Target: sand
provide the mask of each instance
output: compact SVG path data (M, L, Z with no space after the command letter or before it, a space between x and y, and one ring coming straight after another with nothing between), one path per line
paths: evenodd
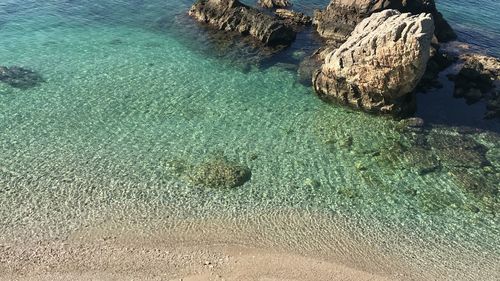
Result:
M185 281L208 280L243 280L280 281L334 280L397 280L397 278L377 275L325 260L266 249L253 248L240 245L202 243L204 242L165 243L157 244L138 239L134 241L110 238L99 241L85 242L73 241L18 245L14 247L0 246L0 280L181 280Z

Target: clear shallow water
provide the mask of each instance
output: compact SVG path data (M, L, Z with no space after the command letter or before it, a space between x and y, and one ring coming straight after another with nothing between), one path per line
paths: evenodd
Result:
M280 245L285 248L336 256L353 253L351 258L368 259L365 246L370 244L380 250L380 265L387 256L401 257L403 264L428 269L430 261L435 261L435 271L474 280L481 268L486 275L500 265L498 197L475 192L475 186L497 188L500 168L499 125L496 121L483 121L480 109L467 107L463 101L450 99L452 86L419 97L420 115L425 117L430 126L422 133L401 132L397 122L322 103L312 93L311 89L298 83L288 55L298 50L310 51L316 39L303 34L300 41L278 57L270 57L255 48L236 42L228 43L186 17L190 1L46 1L11 1L0 3L0 65L20 65L39 71L47 81L38 87L23 91L0 83L0 231L2 239L62 237L85 226L104 224L119 220L159 225L185 218L224 218L247 231L247 243ZM217 190L194 185L185 179L192 166L221 155L252 169L252 179L243 186L232 190ZM478 35L473 39L494 51L495 44ZM324 4L302 1L295 6L305 10ZM455 7L441 1L445 15ZM441 105L453 101L455 111ZM296 214L284 220L280 212ZM350 237L356 241L355 245L346 244Z

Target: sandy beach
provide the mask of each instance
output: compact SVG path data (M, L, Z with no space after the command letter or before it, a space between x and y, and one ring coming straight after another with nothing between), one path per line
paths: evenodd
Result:
M140 242L124 244L111 239L92 244L82 243L58 243L11 248L1 248L2 270L0 280L177 280L189 281L204 280L259 280L263 281L322 280L374 280L397 280L399 279L369 273L331 262L287 253L281 253L266 249L251 248L239 245L188 243L172 245L165 244L151 245Z

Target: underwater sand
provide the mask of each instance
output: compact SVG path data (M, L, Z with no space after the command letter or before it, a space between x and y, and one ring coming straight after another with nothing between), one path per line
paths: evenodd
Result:
M260 56L251 48L229 53L231 46L219 46L206 30L197 26L184 15L190 1L150 1L105 1L98 3L83 1L37 3L13 1L0 5L0 65L20 65L40 72L47 82L25 91L0 83L0 278L20 277L42 279L57 274L93 274L102 279L118 279L128 269L139 270L145 266L135 253L149 247L167 255L146 275L157 279L162 264L169 265L168 251L195 257L176 266L165 269L166 279L206 274L201 260L214 244L262 257L270 255L299 257L332 264L332 268L366 277L409 280L500 280L500 227L498 195L486 195L470 191L477 185L489 190L498 188L500 169L499 122L482 120L483 103L468 108L463 100L452 99L450 86L419 96L419 102L444 100L475 114L452 113L434 102L428 111L418 109L428 122L424 133L402 131L397 121L376 117L321 102L309 88L298 83L295 71L278 59L259 64L253 61ZM215 189L193 184L189 179L192 167L221 156L251 168L251 180L235 189ZM487 163L474 163L477 152L457 149L456 142L438 147L432 145L442 138L480 144ZM124 262L97 263L102 250L101 241L122 254ZM214 253L237 259L237 253L212 247ZM284 52L311 51L300 42ZM257 279L294 277L265 272ZM228 265L219 275L235 280ZM431 142L430 149L420 149L420 142ZM164 16L161 27L154 21ZM127 258L127 247L134 248Z

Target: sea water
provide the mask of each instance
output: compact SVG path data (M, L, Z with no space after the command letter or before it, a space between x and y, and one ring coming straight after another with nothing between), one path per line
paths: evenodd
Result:
M0 3L0 66L16 65L35 70L46 80L35 88L19 89L0 82L0 236L4 241L48 239L61 239L86 227L113 224L138 224L144 231L166 229L204 218L223 221L220 232L240 234L231 242L259 246L269 246L351 262L368 259L383 271L421 270L423 274L468 280L498 278L500 259L500 231L498 185L500 174L499 120L484 120L484 102L469 106L462 100L452 98L452 85L443 77L444 88L418 95L420 116L426 120L426 129L406 130L398 121L362 113L320 101L309 87L299 83L295 66L321 42L307 30L299 34L297 43L275 56L236 38L228 40L216 32L196 23L186 15L192 1L90 0L59 1L5 0ZM492 55L500 55L500 30L496 15L500 9L497 1L448 1L438 1L438 6L462 39ZM246 166L252 171L251 181L232 189L220 189L197 185L189 180L192 168L211 160L221 158ZM327 1L302 1L295 2L296 9L309 13L325 6Z

